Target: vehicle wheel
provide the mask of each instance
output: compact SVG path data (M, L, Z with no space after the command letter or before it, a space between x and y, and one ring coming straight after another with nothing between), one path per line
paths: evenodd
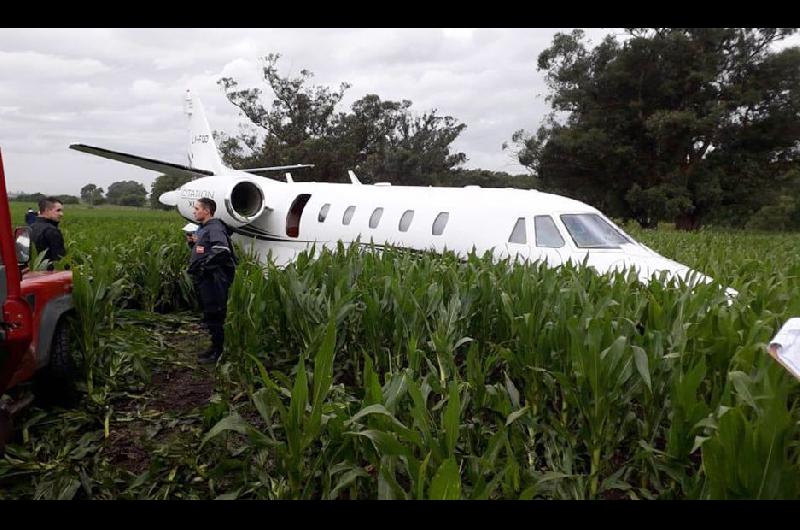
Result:
M51 344L49 364L39 374L37 383L36 394L45 405L73 406L77 400L77 392L75 386L78 370L70 348L68 323L66 318L62 317L57 323Z

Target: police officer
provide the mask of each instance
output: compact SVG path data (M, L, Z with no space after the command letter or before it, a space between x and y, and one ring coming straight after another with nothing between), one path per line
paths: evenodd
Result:
M61 201L53 197L47 197L39 200L38 204L39 208L39 214L31 226L31 239L35 245L38 253L44 252L46 259L50 260L47 270L54 270L54 263L66 255L63 236L59 228L59 224L63 216L63 205Z
M203 321L211 337L211 348L206 352L199 355L198 360L201 364L216 363L222 353L224 341L224 323L226 315L228 292L235 273L236 259L230 236L230 230L222 221L213 217L216 210L216 202L208 198L200 198L194 204L194 217L201 226L188 240L192 250L188 271L193 280L203 311Z

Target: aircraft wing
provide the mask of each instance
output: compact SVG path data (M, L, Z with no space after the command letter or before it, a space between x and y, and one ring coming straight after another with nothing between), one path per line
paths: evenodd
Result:
M72 144L69 148L79 151L105 158L137 166L146 169L172 175L194 178L215 175L212 171L189 167L184 165L166 162L124 153L113 151L107 149L81 144Z

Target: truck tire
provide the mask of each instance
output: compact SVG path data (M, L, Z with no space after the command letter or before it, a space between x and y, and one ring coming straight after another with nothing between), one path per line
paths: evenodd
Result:
M73 406L77 401L77 392L75 386L78 370L70 348L68 322L66 317L62 316L59 320L55 328L50 351L49 364L40 371L37 383L36 393L44 405L59 405L67 407Z

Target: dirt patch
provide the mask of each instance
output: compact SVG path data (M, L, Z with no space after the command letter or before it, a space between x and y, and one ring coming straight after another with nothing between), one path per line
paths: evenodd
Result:
M210 345L210 338L206 330L202 325L194 323L187 323L179 328L166 331L162 333L166 343L180 358L195 359L199 353L207 350Z
M114 464L122 467L128 471L138 475L148 468L150 461L150 454L143 448L142 441L143 430L135 425L131 425L120 429L113 430L109 433L109 437L106 441L106 446L105 451L108 455L110 461Z
M194 408L208 403L213 391L214 383L212 374L202 371L196 372L187 368L178 368L165 372L153 373L151 384L155 398L151 404L153 408L166 412L185 412Z
M243 408L238 411L243 419L244 419L252 426L257 429L262 431L266 429L267 426L263 419L258 411L248 407L249 408Z

